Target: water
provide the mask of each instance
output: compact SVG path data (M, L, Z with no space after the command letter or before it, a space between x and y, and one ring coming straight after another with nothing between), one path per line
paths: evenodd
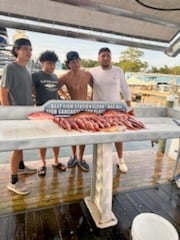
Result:
M151 141L136 141L132 142L125 142L124 145L124 151L134 151L139 150L148 149L152 148L152 144ZM38 149L34 149L30 150L24 150L24 160L27 161L36 161L40 158L39 157ZM70 157L71 155L71 146L67 146L69 147L61 147L60 150L59 158ZM9 163L11 152L0 152L0 164L7 163ZM84 156L92 154L92 145L86 145ZM46 157L47 161L48 159L52 159L52 149L50 148L48 148ZM167 143L167 150L169 147L169 143ZM113 144L113 151L115 151L115 148ZM155 143L154 148L157 148L157 146Z
M180 75L172 75L166 74L150 73L132 73L129 72L125 73L126 78L129 82L132 78L140 80L143 82L153 84L153 83L160 84L170 84L172 83L176 85L180 85Z

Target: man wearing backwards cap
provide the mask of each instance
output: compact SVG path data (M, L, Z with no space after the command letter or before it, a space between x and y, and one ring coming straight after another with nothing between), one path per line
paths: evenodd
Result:
M69 69L69 71L59 78L60 87L64 86L65 85L67 89L70 96L71 100L80 100L84 101L87 100L88 90L88 84L90 81L91 77L90 73L80 69L80 58L78 53L74 51L71 51L67 53L66 58L66 65ZM77 159L77 154L76 150L77 150L76 146L72 146L72 155L67 164L68 168L71 168L76 166L77 165L84 171L88 172L89 170L89 166L83 158L84 151L85 147L85 145L80 145L79 148L79 156Z
M75 60L81 60L79 56L78 52L74 51L71 51L67 53L66 57L67 61L66 59L66 64L69 64L70 61ZM71 68L67 66L69 69Z
M32 100L32 81L30 72L27 68L27 64L31 57L31 50L32 52L31 42L27 39L22 38L16 40L13 47L12 52L16 59L15 61L7 65L4 70L2 75L1 88L0 87L1 103L3 105L32 105L33 101ZM18 178L18 174L31 174L36 173L36 169L31 169L24 165L23 158L23 150L15 150L12 154L10 161L11 167L11 183L8 184L7 188L12 191L16 193L22 195L27 195L30 191Z

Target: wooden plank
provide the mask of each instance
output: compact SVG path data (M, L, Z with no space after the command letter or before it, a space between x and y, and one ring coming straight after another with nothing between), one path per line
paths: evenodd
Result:
M88 209L84 203L85 202L81 202L81 206L84 216L86 217L87 221L90 226L91 231L92 231L95 238L95 239L99 240L103 239L101 240L116 240L118 239L123 240L127 240L127 239L124 234L124 233L121 229L118 224L112 227L104 228L106 229L101 229L97 228L94 222L94 221L91 216ZM88 239L89 238L85 238L81 240Z
M169 199L165 199L161 197L165 195L163 193L160 197L160 193L158 189L150 189L146 191L147 196L152 199L153 198L154 203L158 206L160 206L159 211L159 215L160 215L165 218L173 224L176 228L176 229L180 231L180 208L179 210L176 206L176 203L172 200L170 195L169 194Z
M165 193L171 197L172 200L173 198L176 202L177 198L177 194L179 193L180 195L180 189L178 189L175 183L173 184L163 184L159 186L159 190L160 188Z
M119 194L113 198L113 203L112 207L113 211L118 219L118 224L119 228L125 237L128 238L130 234L130 231L132 223L133 218L138 214L137 210L135 209L131 203L132 202L129 202L127 198L126 193L124 194Z
M72 204L66 204L56 208L56 216L59 228L60 230L61 228L62 239L65 240L71 240L69 239L76 240L82 240L86 239L90 240L94 240L97 238L95 238L93 233L91 227L87 221L87 220L83 213L81 208L80 203L74 203Z
M9 240L13 239L14 240L22 240L26 239L25 236L25 215L23 212L22 214L12 215L8 216L0 217L0 239L5 240L5 239Z
M147 90L135 89L131 89L132 94L138 94L146 96L155 96L162 97L166 98L169 94L169 92L163 92L157 91Z
M44 240L54 240L52 239L58 240L62 240L62 239L59 227L57 223L55 214L55 210L54 208L50 208L48 209L41 210L37 211L34 211L26 213L26 226L25 239L28 240L39 240L37 239Z
M145 212L152 212L161 216L165 218L169 221L176 227L177 231L179 231L180 230L179 227L180 211L174 203L169 201L170 197L169 195L169 199L162 199L159 195L158 188L148 188L144 190L139 190L137 195L140 200L141 198L142 204L148 209L150 210Z
M1 170L0 181L1 196L0 207L0 215L5 214L13 213L35 209L56 206L60 203L64 203L81 200L90 194L90 188L92 169L92 155L85 156L87 161L90 166L90 171L87 173L81 171L78 167L71 169L69 169L65 172L60 172L51 167L52 159L47 159L47 176L41 179L37 174L29 176L21 176L21 178L31 189L31 193L26 196L20 196L9 191L8 191L6 186L9 181L9 164L4 164L0 165ZM148 149L137 151L124 151L124 157L128 166L129 170L127 174L122 174L116 166L116 153L113 153L113 192L116 193L129 190L136 189L147 186L147 187L155 185L159 183L167 183L172 175L172 170L175 164L175 161L167 157L167 155L157 154L156 149ZM34 168L40 167L41 163L40 161L29 161L27 165ZM60 158L62 163L67 164L67 158ZM176 170L179 171L180 167Z
M144 212L152 212L161 216L165 218L171 222L180 234L180 227L179 229L180 221L180 209L177 204L178 200L177 198L172 199L170 194L174 194L177 193L177 188L170 186L175 184L164 184L157 187L151 187L134 190L127 192L116 194L113 199L113 210L119 221L118 225L126 238L128 239L133 219L137 215ZM171 190L168 195L164 190L164 189L168 191Z
M135 191L137 190L133 191L131 191L127 193L127 197L128 201L130 201L135 209L136 209L138 213L149 212L150 210L150 208L148 206L144 205L142 200L139 196L139 190Z
M62 204L54 207L31 211L24 211L24 213L19 213L11 215L1 216L0 219L0 239L5 240L25 240L86 240L84 239L93 240L129 240L130 232L133 219L138 214L144 212L153 212L166 218L174 225L180 234L179 222L180 214L180 207L176 204L178 199L174 197L177 192L177 189L174 184L169 183L152 187L142 188L134 190L122 192L113 196L113 210L119 221L117 225L110 228L102 229L97 229L87 208L82 200L77 202ZM170 198L172 194L173 198Z

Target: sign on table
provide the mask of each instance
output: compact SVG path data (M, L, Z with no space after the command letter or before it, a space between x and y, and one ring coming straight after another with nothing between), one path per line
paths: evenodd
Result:
M111 102L91 101L82 102L80 101L67 101L55 100L57 101L52 100L50 101L48 101L44 106L44 111L52 114L58 116L67 116L81 112L90 112L101 113L108 109L115 109L120 111L127 112L127 105L124 103L120 102L116 102L110 103Z

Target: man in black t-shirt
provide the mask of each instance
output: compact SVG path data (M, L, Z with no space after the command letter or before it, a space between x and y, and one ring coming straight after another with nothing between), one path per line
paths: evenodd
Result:
M49 100L61 99L59 97L58 91L59 89L59 82L57 77L54 73L55 67L58 60L58 59L57 55L53 52L49 51L46 51L40 55L39 59L42 65L42 70L38 72L36 72L32 74L33 86L33 92L35 96L35 101L37 106L42 105ZM59 162L58 159L60 147L53 147L53 153L54 157L52 166L55 168L59 169L61 171L65 171L66 169L65 165ZM46 174L46 159L45 161L46 153L46 148L41 148L39 152L40 152L40 157L42 161L43 165L42 166L38 171L38 175L41 176L45 176Z

